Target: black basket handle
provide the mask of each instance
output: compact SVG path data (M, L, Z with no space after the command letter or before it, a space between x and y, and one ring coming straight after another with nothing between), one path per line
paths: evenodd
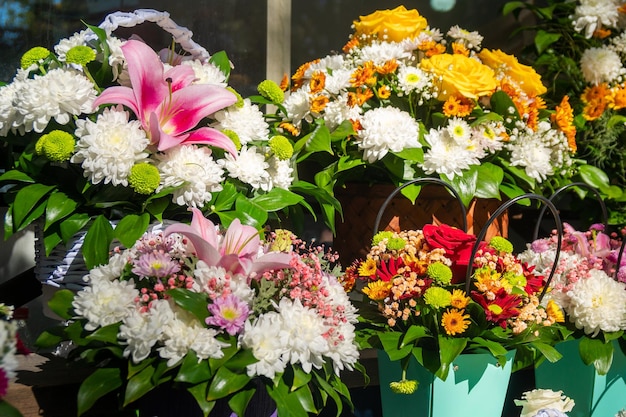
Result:
M527 193L508 200L497 209L490 217L477 236L477 239L473 247L470 258L470 263L467 269L465 291L469 295L473 268L473 261L480 246L487 233L488 227L501 215L510 207L518 201L526 198L531 199L539 200L544 203L547 208L549 208L555 220L558 234L558 244L554 262L548 278L540 295L539 300L541 300L545 294L556 270L556 265L558 262L560 254L560 249L562 245L562 224L556 207L550 199L540 195L531 193Z
M385 200L378 211L375 221L373 231L374 237L378 232L378 228L385 210L394 197L404 188L410 185L418 183L427 183L436 184L444 186L450 190L458 202L462 212L463 224L463 231L467 232L467 216L466 209L459 194L452 185L438 178L425 177L411 180L397 187Z
M549 198L549 199L553 204L555 199L563 192L571 188L576 187L580 187L585 188L591 191L594 195L596 199L599 203L601 208L602 214L603 225L607 228L608 224L608 214L607 210L606 205L599 192L596 188L585 183L581 182L574 182L566 185L556 190ZM533 236L533 240L538 239L540 224L542 219L548 207L547 205L543 205L539 213L537 221L534 229Z

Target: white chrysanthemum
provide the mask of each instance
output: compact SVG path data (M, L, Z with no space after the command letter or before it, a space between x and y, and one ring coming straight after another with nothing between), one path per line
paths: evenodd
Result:
M124 357L131 357L135 363L141 362L149 356L154 346L163 338L164 330L170 328L174 320L174 314L167 300L156 300L151 303L150 309L146 312L142 312L135 310L128 316L124 318L119 330L118 337L122 343L127 345L124 351Z
M391 60L395 60L399 61L410 58L410 54L405 49L402 44L394 42L379 42L377 41L358 50L358 57L355 57L355 64L360 65L370 61L376 65L382 65Z
M54 50L60 62L65 62L66 58L66 53L72 48L78 46L83 46L87 45L87 35L90 30L83 30L75 33L71 36L60 40L57 45L54 46Z
M294 364L300 364L306 373L310 373L313 367L320 369L325 362L323 356L329 352L328 342L323 335L329 330L330 326L325 326L320 315L314 310L303 306L299 299L293 300L282 297L277 308L282 318L282 326L279 333L274 335L280 340L281 345L285 347L283 358L284 362Z
M447 129L439 129L432 129L425 136L425 140L430 145L424 156L424 161L422 167L425 173L430 174L434 173L443 174L451 179L455 176L462 176L464 170L468 169L472 165L480 165L478 157L480 149L470 140L463 144L457 143L450 135Z
M102 114L98 115L96 123L88 119L76 121L77 128L75 134L79 139L76 145L76 151L69 161L82 165L83 175L94 184L100 183L127 186L131 168L137 163L147 161L149 154L146 150L150 142L139 121L129 121L129 114L120 107L114 108L106 108Z
M479 32L475 31L471 31L471 32L456 25L450 28L447 35L453 39L457 42L463 44L466 48L471 49L479 49L481 45L484 38Z
M304 74L305 78L311 78L312 74L318 71L322 71L326 73L333 72L344 69L345 63L345 59L343 55L337 54L332 55L328 55L315 62L312 62L306 70Z
M333 95L337 95L344 91L351 86L351 79L353 71L349 69L336 69L338 70L333 70L332 74L326 74L326 78L324 88L327 92Z
M504 125L500 122L491 122L487 123L483 123L472 130L472 139L476 141L479 145L485 152L494 153L501 150L504 146L503 138L506 131Z
M618 80L624 75L626 71L622 64L620 56L614 51L605 46L598 48L593 47L586 50L582 55L580 63L582 72L584 77L587 82L593 85L598 85L605 82L610 83Z
M290 160L281 160L275 156L269 157L268 164L269 164L268 171L270 178L271 184L271 188L277 187L284 189L289 189L294 180L293 175L293 170Z
M120 277L126 266L130 251L125 251L121 253L114 253L109 259L108 264L100 265L91 269L88 274L83 277L83 281L89 284L90 283L105 280L111 281Z
M310 115L310 108L308 86L307 85L294 92L292 92L284 99L283 105L286 110L288 119L296 126L300 126L303 119L309 121L312 119Z
M611 39L611 49L623 56L626 55L626 32L623 32Z
M107 39L110 55L109 54L108 62L112 70L114 81L118 81L121 85L130 86L130 81L127 70L124 71L124 67L126 62L123 52L121 48L123 41L116 37L108 36Z
M29 132L33 130L38 133L43 132L52 117L58 123L64 125L70 121L71 116L77 116L83 113L89 114L93 112L93 102L97 95L94 85L83 75L78 71L57 68L51 70L43 76L37 75L21 84L14 97L14 105L17 111L17 116L13 126L21 131Z
M431 83L430 75L426 73L419 68L414 66L406 66L402 65L399 69L397 74L398 78L398 84L401 90L406 94L408 94L414 91L421 92L428 87Z
M225 155L225 158L218 161L218 164L224 168L228 173L230 177L238 179L243 182L250 185L254 189L261 189L268 192L270 188L270 174L268 170L269 165L265 158L264 154L254 146L248 148L244 146L236 159L229 154Z
M172 366L181 360L190 350L194 351L200 360L211 358L221 358L223 354L222 348L228 345L214 338L218 333L216 330L203 327L200 322L189 317L182 318L174 319L167 328L162 329L164 336L163 346L158 349L161 357L167 360L167 365ZM179 311L178 314L184 313Z
M247 366L247 373L249 377L258 376L264 376L271 379L284 371L286 365L282 358L285 347L277 336L283 325L282 318L277 312L269 312L259 317L253 322L247 320L245 324L243 334L239 337L239 342L242 347L246 349L250 349L258 362L252 364Z
M364 150L364 159L371 163L381 159L389 152L399 152L408 148L420 148L421 145L418 140L419 130L419 126L415 119L408 113L394 107L381 107L369 111L364 114L361 119L361 124L362 128L357 135L357 140L358 148Z
M576 7L574 15L570 17L576 31L585 33L585 38L591 38L596 30L600 27L616 28L620 17L618 9L621 3L614 0L580 0L580 4Z
M231 106L223 110L217 112L214 117L218 121L212 126L220 130L229 130L234 131L237 135L241 144L244 145L252 141L259 140L268 140L269 132L269 127L257 105L251 103L250 99L245 99L243 107Z
M567 294L570 299L570 303L566 310L570 319L579 329L583 329L586 334L596 336L600 331L611 332L622 330L626 328L626 284L616 281L600 270L591 270L588 278L577 281Z
M360 119L363 110L361 106L348 106L348 95L344 93L327 103L326 107L324 109L324 113L323 117L327 128L333 130L346 120L355 120Z
M157 166L161 176L161 183L156 192L168 187L178 187L172 193L172 201L181 206L202 207L212 198L211 192L221 191L224 178L224 171L213 158L211 150L206 147L199 147L195 145L180 145L170 149L158 156L159 162Z
M24 82L15 78L13 82L4 86L0 87L0 136L7 136L11 132L17 130L13 127L16 123L16 121L19 116L18 109L14 106L14 101L16 93L21 90L21 86Z
M227 79L225 74L216 66L211 63L203 63L199 60L195 59L196 60L185 60L180 64L190 66L193 68L196 78L193 84L207 84L216 85L224 87L227 87Z
M77 315L87 318L88 322L85 326L85 330L92 331L99 327L117 323L125 318L135 310L135 299L139 296L139 292L134 286L133 281L105 280L92 280L89 286L78 292L72 304Z

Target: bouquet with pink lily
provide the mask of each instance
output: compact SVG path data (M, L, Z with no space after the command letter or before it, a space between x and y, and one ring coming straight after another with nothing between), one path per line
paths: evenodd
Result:
M614 350L612 341L622 339L626 328L626 263L620 254L623 250L621 238L615 233L608 234L604 224L592 224L587 231L580 231L566 223L563 229L562 243L558 263L554 265L554 255L558 248L556 244L558 235L555 231L549 237L537 239L528 246L527 250L520 254L520 258L534 266L537 273L545 274L555 270L549 289L544 300L556 304L564 313L567 323L567 329L562 336L564 340L580 339L579 351L584 364L593 364L600 375L606 374L611 366Z
M91 408L99 397L112 392L119 393L121 409L132 410L140 408L145 397L162 384L189 391L206 417L220 402L242 417L258 386L264 387L275 404L278 416L307 416L320 411L331 397L340 415L344 403L350 404L349 392L339 376L341 371L355 367L358 357L354 331L357 313L331 267L337 256L318 248L307 248L288 230L277 230L263 239L256 228L242 224L236 218L225 231L205 218L200 210L193 209L192 224L175 224L160 232L146 234L128 249L115 250L108 263L92 269L86 277L89 286L75 294L67 290L59 291L50 303L52 309L67 320L67 325L44 333L37 339L40 345L53 346L64 340L72 340L76 348L69 353L71 358L86 360L97 365L93 374L82 383L78 398L79 415Z
M5 399L7 392L10 379L14 377L16 369L18 364L16 354L25 354L17 334L17 325L13 318L14 307L0 303L0 415L8 417L21 417L21 413Z
M332 197L297 179L292 159L293 149L287 138L272 133L258 102L281 102L284 93L269 79L260 84L257 101L242 97L227 84L232 66L224 51L212 55L189 39L188 31L172 22L167 13L150 10L112 14L98 27L87 25L87 29L59 42L52 51L37 46L26 53L14 79L0 88L0 143L9 160L0 179L8 209L5 224L5 238L36 222L41 225L46 255L71 241L77 233L88 230L81 250L88 268L106 262L113 238L130 247L145 231L150 223L187 217L189 207L197 208L226 225L236 218L259 229L292 209L312 210L304 195L332 203ZM153 21L171 33L185 51L163 49L159 54L140 39L123 40L113 35L118 23L129 26L133 19Z

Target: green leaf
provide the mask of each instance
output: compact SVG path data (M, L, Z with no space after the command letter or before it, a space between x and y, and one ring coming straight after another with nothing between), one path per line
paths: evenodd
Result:
M428 337L428 329L424 326L411 325L404 335L402 339L402 344L403 346L413 342L414 341L420 339L424 337Z
M215 374L210 385L207 400L211 401L223 398L238 391L250 382L251 378L246 374L244 369L244 373L236 373L225 367L220 367Z
M215 405L215 401L207 401L206 397L208 388L208 382L204 382L190 387L187 389L192 395L201 409L205 417L208 416L213 409Z
M99 368L84 380L79 389L77 398L78 410L78 416L82 415L93 406L98 399L122 386L122 381L121 370L114 368Z
M0 399L0 416L7 417L23 417L19 410L10 404L5 400Z
M221 72L225 74L227 78L229 77L231 68L231 64L226 52L224 51L219 51L212 54L208 62L210 62L219 68Z
M413 346L410 344L400 345L400 339L402 334L399 332L385 332L379 334L378 337L385 351L388 355L391 361L397 361L402 359L409 355L410 355Z
M606 343L601 340L585 336L580 339L579 351L582 361L587 365L593 364L599 375L606 375L611 367L613 356L613 347L612 343Z
M452 362L461 354L467 345L469 339L465 338L460 338L446 337L441 335L438 337L439 351L441 365L440 369L437 371L436 376L443 380L447 378Z
M65 243L67 243L80 231L89 223L90 219L89 215L82 213L74 213L65 219L61 222L59 227L61 235L62 241Z
M119 221L114 230L114 237L118 239L124 246L129 248L133 246L136 241L145 233L149 224L150 216L147 212L140 215L130 214L125 216Z
M244 389L240 391L235 394L228 400L228 404L232 411L238 416L244 416L247 408L250 401L253 397L256 391L256 388L252 388L248 389Z
M562 358L562 356L551 344L535 341L531 341L530 345L537 349L541 354L544 357L551 362L555 362Z
M223 190L217 193L213 193L213 197L211 200L210 210L214 212L218 212L228 210L232 208L239 194L237 191L235 186L230 182L226 182L223 186Z
M65 289L62 289L55 292L52 297L48 302L48 305L51 310L60 317L68 321L73 315L73 309L72 304L75 295L73 291Z
M0 182L9 182L13 183L16 182L33 183L37 182L31 177L22 171L16 170L9 170L0 176Z
M45 212L45 219L44 230L46 230L54 223L72 214L78 205L76 201L70 198L66 193L56 191L49 196Z
M608 187L610 183L610 180L608 176L604 171L597 167L590 165L583 165L578 168L578 172L583 181L588 184L596 188L600 189L604 187Z
M239 218L242 223L248 225L261 229L267 221L269 213L260 206L244 196L238 196L236 203L236 217Z
M199 361L197 355L193 350L189 350L183 359L181 366L175 378L175 381L193 384L198 384L209 380L211 376L211 371L207 361Z
M504 172L502 168L489 162L486 162L477 167L478 177L477 175L476 197L489 199L490 198L501 199L500 188L504 175Z
M103 215L99 215L95 220L86 233L82 248L83 257L88 270L98 265L104 265L108 263L110 245L114 237L113 228L108 220Z
M451 183L459 195L464 205L467 207L476 194L478 176L478 172L476 166L471 166L468 170L464 171L462 176L456 176L451 180L447 179L443 174L442 179L447 182Z
M510 1L505 4L501 13L505 16L520 8L524 8L525 7L525 3L521 1Z
M294 367L293 370L294 374L293 381L291 388L292 391L302 387L306 385L311 381L312 377L311 373L308 373L298 367Z
M149 365L144 368L138 373L129 378L126 387L124 398L124 407L139 399L152 390L156 386L153 380L153 377L155 373L155 369L154 365Z
M15 229L20 230L29 224L29 222L25 223L25 219L29 218L29 214L36 209L40 201L56 187L52 186L48 186L38 183L34 183L23 188L16 194L15 199L12 205L12 212ZM44 204L40 214L43 214L43 209L45 206Z
M496 91L491 97L490 101L493 112L500 115L510 115L514 119L519 120L520 116L516 109L516 107L511 98L508 94L503 91Z
M561 34L547 32L543 30L538 30L535 36L534 43L538 54L542 54L551 45L557 41L561 38Z
M325 380L316 372L313 372L314 375L318 384L324 392L330 396L334 400L337 410L336 417L340 417L342 415L343 407L343 402L340 395L339 395L337 390ZM340 382L339 378L335 378Z
M113 324L99 328L88 335L85 339L99 341L107 343L116 344L117 342L117 337L121 323L117 323Z
M55 347L64 340L64 337L58 334L54 333L50 331L45 330L40 333L35 342L35 346L43 348L51 348Z
M198 318L203 323L209 315L208 308L208 302L206 293L201 293L193 292L189 290L180 288L176 288L167 291L167 294L170 295L177 305L181 307L184 311L188 311Z
M305 153L326 152L332 155L334 154L331 145L331 138L329 129L321 122L311 134L307 135L295 144L294 151L296 151L296 147L302 146ZM300 143L303 139L304 143Z
M289 206L296 205L305 199L303 197L288 190L281 188L275 187L267 193L251 198L251 201L268 212L274 212Z
M317 414L313 403L313 399L310 390L307 386L291 393L288 386L282 377L279 380L272 385L268 385L267 388L269 395L273 398L277 405L278 413L281 417L309 417L309 412Z

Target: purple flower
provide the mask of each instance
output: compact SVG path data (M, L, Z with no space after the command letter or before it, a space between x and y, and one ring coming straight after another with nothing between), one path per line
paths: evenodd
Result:
M531 243L531 250L536 253L542 253L546 251L550 248L550 243L545 239L539 239Z
M132 272L142 278L147 277L165 278L177 273L180 269L179 263L171 259L170 255L160 252L152 252L148 253L142 254L133 266Z
M213 303L207 307L212 316L206 318L206 324L216 326L224 330L230 335L234 335L240 332L244 328L244 324L250 312L248 305L232 294L216 298Z

